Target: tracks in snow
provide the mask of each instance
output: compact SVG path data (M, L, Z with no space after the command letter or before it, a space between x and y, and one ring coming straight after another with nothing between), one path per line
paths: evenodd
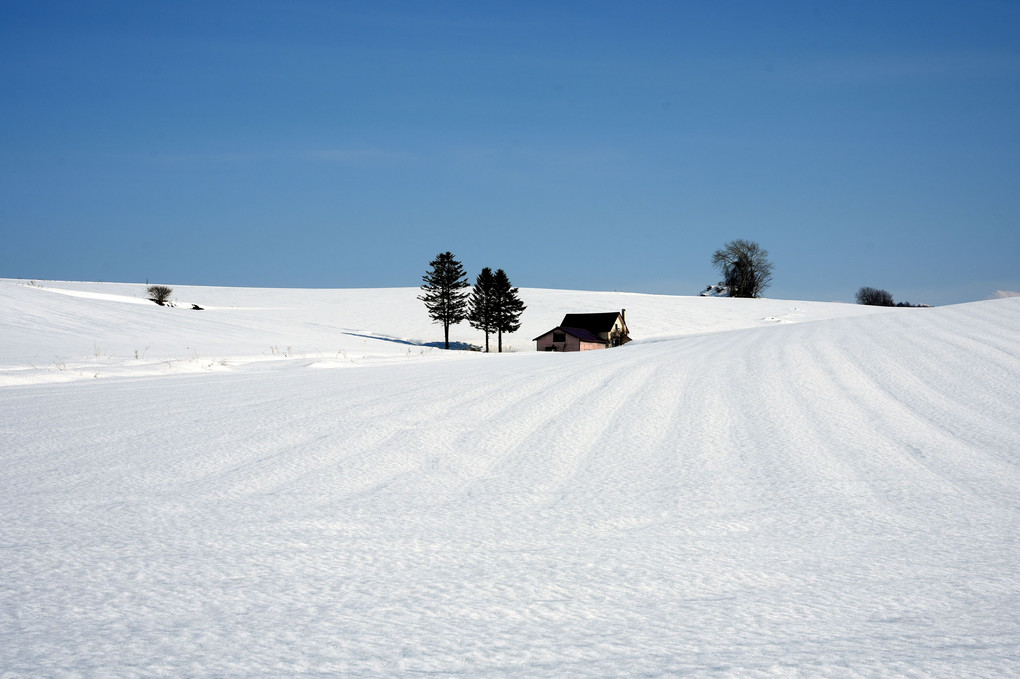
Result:
M1012 396L1020 376L1020 305L978 305L702 335L580 355L522 355L344 371L294 370L21 388L4 392L0 557L7 588L0 591L6 667L13 672L70 673L148 667L170 674L225 675L308 666L333 674L373 677L426 673L481 676L789 675L791 665L817 676L849 667L860 674L1004 675L1015 669L1018 458L1020 407Z

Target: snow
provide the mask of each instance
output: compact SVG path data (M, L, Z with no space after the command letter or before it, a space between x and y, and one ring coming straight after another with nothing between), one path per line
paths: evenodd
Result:
M173 286L179 305L168 309L146 302L143 284L0 281L0 676L395 676L1020 677L1020 465L1020 298L927 309L884 309L847 304L524 289L524 327L505 341L517 352L498 356L433 348L443 329L429 323L415 290L266 290ZM564 313L623 309L636 341L620 349L574 354L538 354L529 340L557 324ZM454 328L451 339L478 345L483 338L465 324Z

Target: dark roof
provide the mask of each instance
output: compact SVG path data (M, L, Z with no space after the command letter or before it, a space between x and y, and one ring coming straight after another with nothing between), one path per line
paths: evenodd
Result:
M606 343L607 341L587 329L572 327L560 327L565 332L583 341Z
M583 341L594 342L603 344L607 344L606 340L591 332L585 329L559 326L535 338L531 341L536 341L549 334L557 331L561 331L571 335Z
M561 323L561 327L568 328L575 328L587 330L593 333L607 333L611 331L615 322L620 315L620 312L605 312L601 313L580 313L566 314Z

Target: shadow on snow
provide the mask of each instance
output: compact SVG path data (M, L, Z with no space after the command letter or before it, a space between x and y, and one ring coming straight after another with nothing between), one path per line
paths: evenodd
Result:
M444 349L446 343L442 341L430 342L419 342L378 335L367 334L351 332L344 332L343 334L351 336L384 341L405 345ZM456 342L450 341L450 350L470 350L476 348L469 343L463 342Z

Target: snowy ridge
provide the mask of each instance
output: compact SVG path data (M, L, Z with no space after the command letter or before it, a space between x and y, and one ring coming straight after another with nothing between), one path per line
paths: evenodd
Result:
M173 286L175 308L159 307L146 299L145 284L18 281L0 278L0 330L5 341L0 357L0 385L189 372L234 371L265 362L340 367L398 359L452 360L470 358L459 352L455 356L434 350L441 345L442 329L429 320L416 288L307 290ZM504 346L513 352L534 352L533 338L558 324L565 313L627 309L633 339L652 339L761 326L781 322L798 322L882 312L878 307L779 300L738 300L579 291L522 289L527 308L519 332L504 337ZM463 346L483 344L484 336L464 322L451 328L451 341ZM201 305L203 311L191 311L191 304Z
M638 341L619 349L567 356L522 352L498 357L436 350L408 359L405 343L365 338L364 360L312 357L336 339L329 308L342 298L352 326L374 337L428 340L430 327L409 319L415 291L240 291L210 288L181 299L225 308L223 316L61 295L0 281L6 379L36 344L60 357L74 356L80 341L125 345L166 332L165 352L184 340L228 357L263 357L216 372L139 378L129 360L108 359L118 378L1 387L0 569L0 667L15 675L392 676L915 676L1020 676L1020 538L1016 529L1020 510L1020 298L931 309L873 309L852 305L526 290L534 337L555 309L597 310L621 298ZM295 338L306 357L266 357L261 346L272 337ZM68 286L79 291L122 294L114 284Z

